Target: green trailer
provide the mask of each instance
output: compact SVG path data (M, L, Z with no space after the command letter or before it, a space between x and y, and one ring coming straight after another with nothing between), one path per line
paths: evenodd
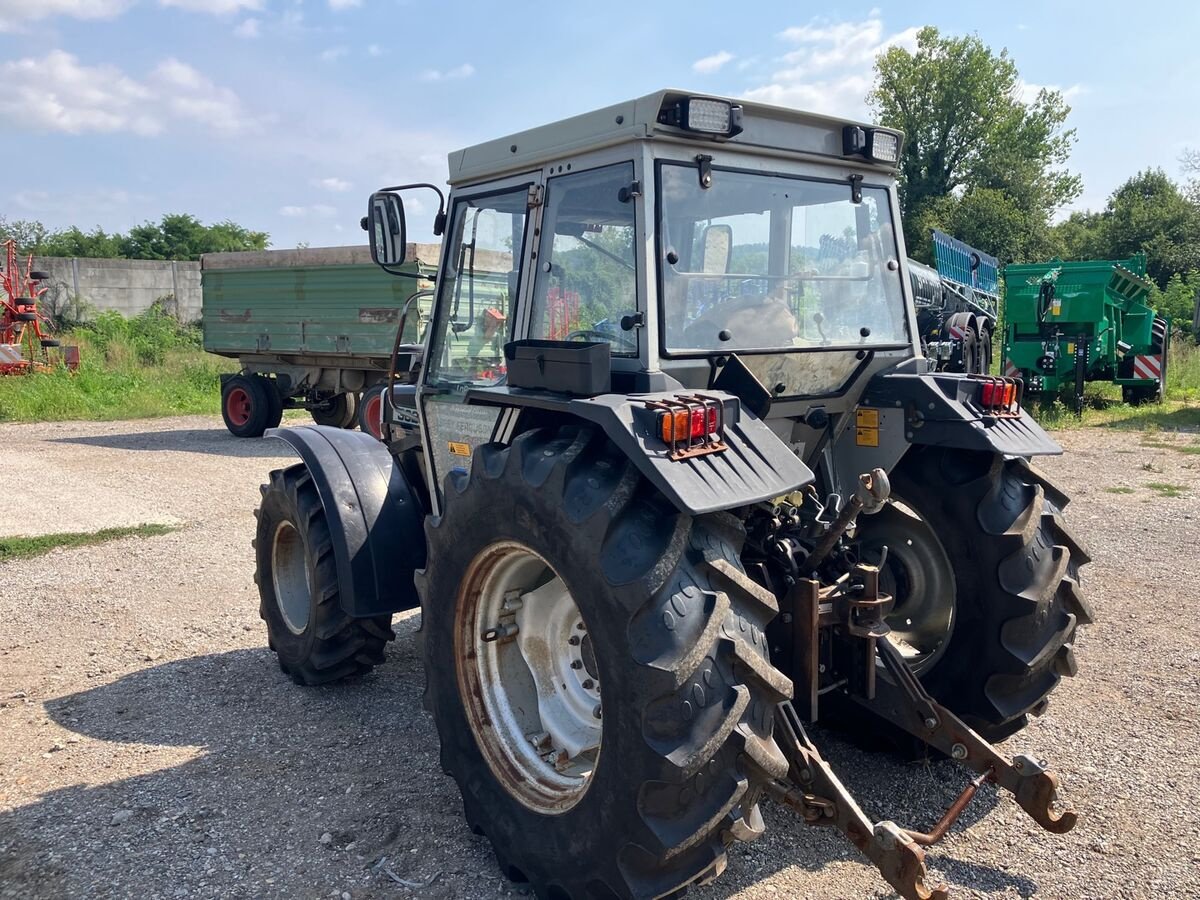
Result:
M394 278L375 267L365 246L206 254L201 258L204 348L209 352L239 360L240 370L222 378L222 411L228 429L237 436L258 436L278 423L285 408L306 408L319 424L370 428L388 374L401 316L408 311L396 367L402 382L416 365L420 341L432 301L430 290L439 251L438 245L411 245L410 261L403 267L417 278Z
M1136 403L1162 400L1167 368L1169 321L1158 316L1146 300L1153 286L1146 278L1146 257L1140 254L1126 260L1061 261L1007 266L1004 271L1005 375L1023 379L1027 392L1048 395L1071 390L1077 410L1081 409L1085 382L1107 381L1120 385L1125 402Z

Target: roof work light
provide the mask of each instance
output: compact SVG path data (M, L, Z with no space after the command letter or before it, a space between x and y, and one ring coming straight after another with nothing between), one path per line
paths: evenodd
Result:
M658 119L660 123L692 131L716 136L731 137L742 132L742 107L729 101L694 97L685 97L673 102L667 101L660 111Z
M846 125L843 130L843 155L849 156L854 155L863 157L874 162L896 164L899 160L900 137L899 133L877 128L866 128L855 125Z

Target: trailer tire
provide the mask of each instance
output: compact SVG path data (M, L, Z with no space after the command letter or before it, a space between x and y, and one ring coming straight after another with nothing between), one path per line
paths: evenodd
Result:
M976 372L983 375L987 375L991 373L993 358L992 330L985 326L980 329L978 356L978 360Z
M953 617L940 654L918 676L932 695L989 740L1000 741L1024 727L1030 714L1041 714L1061 677L1075 674L1073 643L1078 625L1092 622L1092 614L1080 590L1079 570L1090 559L1061 516L1069 498L1022 458L933 447L910 451L891 475L894 496L920 516L944 549L954 587ZM860 541L864 558L874 559L871 515L860 521ZM892 570L891 584L913 583L911 577ZM904 615L904 597L898 595L895 615ZM896 558L890 554L885 573Z
M315 424L339 428L352 428L356 421L358 404L358 398L356 394L349 392L344 392L326 398L309 410Z
M268 428L277 426L280 420L276 415L277 408L280 415L282 407L276 390L269 380L259 375L237 374L222 382L221 402L222 414L226 427L234 436L246 438L261 437Z
M20 311L14 314L14 320L21 322L36 322L40 316L35 312Z
M29 273L29 280L34 281L41 281L48 280L52 277L47 273L40 270L34 270Z
M509 446L487 444L476 449L470 473L451 473L446 480L444 514L426 522L429 563L415 578L422 600L426 701L438 725L443 769L458 782L470 828L489 837L503 873L515 880L528 880L538 898L619 898L664 896L716 877L724 869L727 843L756 838L764 828L757 801L767 780L785 775L788 766L772 735L774 706L791 693L791 682L769 662L764 629L777 610L774 596L748 579L738 559L745 532L736 518L722 513L693 517L679 513L602 434L587 428L569 427L524 432ZM539 768L523 735L528 723L560 753L541 717L541 698L518 707L538 710L533 721L508 725L487 712L520 688L519 672L533 680L557 651L524 657L519 635L489 644L487 611L532 604L531 592L557 583L556 601L576 604L562 622L576 621L592 656L579 676L594 675L610 704L594 710L592 770L551 782L591 751L578 750L563 769ZM517 565L530 566L529 587L505 579ZM526 628L554 617L523 620Z
M384 661L384 645L394 638L389 616L351 618L341 607L331 534L317 487L304 463L271 472L269 482L261 486L262 501L255 513L258 522L254 545L256 560L255 580L260 592L260 616L267 625L268 646L277 654L280 669L300 685L324 684L363 674Z
M56 348L60 346L60 341L52 339L42 339L40 342L41 347L45 349Z

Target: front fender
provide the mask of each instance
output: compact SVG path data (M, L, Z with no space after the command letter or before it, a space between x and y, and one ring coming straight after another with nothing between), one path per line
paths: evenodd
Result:
M300 455L318 491L331 533L341 606L350 617L370 617L416 608L419 603L412 573L425 565L426 553L423 523L425 512L400 468L384 445L368 434L325 426L301 426L267 430L266 436L286 442Z

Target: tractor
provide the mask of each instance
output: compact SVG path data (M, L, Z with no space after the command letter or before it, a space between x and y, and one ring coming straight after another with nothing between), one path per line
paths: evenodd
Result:
M449 154L450 198L433 184L392 185L371 195L363 222L375 262L401 277L408 247L404 199L417 191L438 198L431 231L443 238L431 317L423 335L418 373L392 371L376 437L318 425L271 430L301 457L263 484L254 543L262 617L281 670L304 686L360 676L384 661L393 614L420 607L427 705L438 728L442 769L458 783L468 826L489 838L503 872L543 898L663 898L720 876L730 844L763 834L762 801L771 799L847 836L903 898L947 897L945 886L927 883L923 848L945 834L981 783L995 782L1047 831L1067 832L1077 815L1057 799L1058 779L1037 757L994 748L1047 708L1050 691L1076 668L1072 640L1091 615L1078 581L1088 556L1063 521L1068 498L1029 459L1062 451L1021 408L1015 380L941 371L922 355L895 188L903 135L889 129L726 98L667 90ZM808 733L816 721L905 742L958 761L975 775L931 833L867 816Z

